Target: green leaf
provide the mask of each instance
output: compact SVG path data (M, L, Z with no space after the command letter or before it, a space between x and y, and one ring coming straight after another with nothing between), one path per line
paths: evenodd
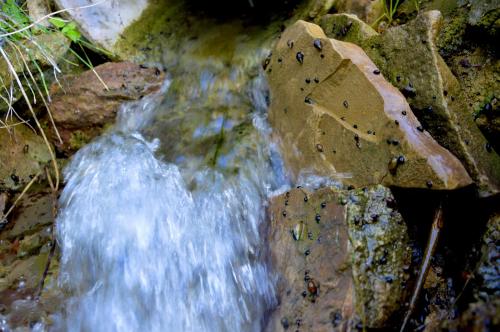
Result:
M65 26L61 31L64 35L75 43L79 41L81 37L81 33L78 30L75 23L73 22L71 22Z
M66 26L67 22L62 19L57 17L51 17L53 18L49 18L49 22L55 26L56 27L60 29Z

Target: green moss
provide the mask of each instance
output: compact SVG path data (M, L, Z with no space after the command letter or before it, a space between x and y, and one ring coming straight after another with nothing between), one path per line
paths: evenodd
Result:
M77 130L72 132L69 140L69 144L70 148L73 152L78 150L90 141L90 139L84 132L80 130Z

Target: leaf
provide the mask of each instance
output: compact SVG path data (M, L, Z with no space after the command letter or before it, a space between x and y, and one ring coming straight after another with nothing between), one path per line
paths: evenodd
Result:
M66 26L67 22L62 19L57 17L51 17L53 18L49 18L49 22L53 24L56 27L60 29Z
M78 30L75 23L73 22L71 22L65 26L61 31L64 35L75 43L79 41L81 37L81 33Z

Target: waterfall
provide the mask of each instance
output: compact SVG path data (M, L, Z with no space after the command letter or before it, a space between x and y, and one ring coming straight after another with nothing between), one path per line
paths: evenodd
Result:
M269 129L265 120L266 86L262 76L257 76L235 97L235 90L227 87L219 72L208 69L191 73L191 79L171 77L162 92L135 102L123 105L114 128L79 151L65 169L65 187L60 198L60 211L57 221L57 237L62 250L60 284L70 294L56 329L76 331L262 331L266 312L275 305L275 277L269 270L266 260L265 230L266 202L271 192L285 183L280 160L269 141ZM204 153L194 153L192 148L205 136L215 136L221 131L232 132L245 119L250 121L251 139L224 141L228 148L219 156L222 161L213 168L202 162ZM169 141L147 136L149 128L161 118L184 120L198 117L200 112L204 114L205 124L192 124L184 137L170 137ZM214 94L223 105L239 105L238 117L226 113L223 121L200 108ZM158 132L167 133L178 129L178 122L168 123ZM176 154L160 153L162 146L172 147ZM229 167L238 157L240 161L236 171ZM177 86L184 82L185 91Z

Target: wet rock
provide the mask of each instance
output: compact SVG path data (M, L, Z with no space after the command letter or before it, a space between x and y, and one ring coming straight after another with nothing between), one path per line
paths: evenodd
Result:
M23 125L12 127L10 131L4 129L0 129L0 190L19 190L29 183L34 176L43 171L44 166L51 160L50 154L41 136L35 134L31 128Z
M148 6L149 1L145 0L125 0L120 2L93 0L89 1L85 0L56 0L54 3L58 9L74 9L64 13L70 20L76 22L79 27L81 32L92 42L114 54L114 45L119 39L124 30L136 20Z
M411 95L407 95L407 99L412 109L426 131L430 133L434 139L460 159L471 177L479 187L479 191L482 196L487 196L495 194L500 190L500 158L495 152L491 153L485 149L487 142L473 121L472 110L468 109L458 82L439 54L435 42L441 25L441 17L439 11L431 11L422 14L408 24L392 28L384 34L356 41L352 37L350 40L363 48L388 80L401 90L411 86L414 90ZM329 24L344 20L341 16L331 15Z
M7 239L12 240L24 236L35 234L53 222L53 201L52 196L47 192L43 191L23 196L18 203L12 215L9 217L10 221L7 228L0 233L0 239Z
M417 129L420 125L402 95L380 75L373 73L378 69L360 48L355 45L327 38L319 26L299 20L285 32L273 51L272 65L274 70L268 74L271 92L270 121L281 140L283 154L286 161L295 174L304 169L311 169L320 175L333 176L339 173L346 174L345 183L358 187L380 183L393 186L425 188L430 180L434 189L453 189L469 185L471 181L464 168L454 156L434 141L430 135ZM402 156L406 162L391 170L391 162ZM306 77L318 77L319 84L303 84ZM297 51L304 53L304 64L299 64L294 58ZM322 41L323 48L320 52L312 45L317 38ZM286 40L295 40L293 52L286 46ZM317 150L318 143L322 146L323 152ZM282 63L277 63L277 58L282 58Z
M278 287L280 305L272 315L267 331L281 331L283 318L288 322L295 322L300 319L301 328L308 331L319 331L344 330L353 327L362 319L367 327L383 327L388 317L400 307L398 301L401 295L401 285L406 279L402 269L408 262L406 226L397 212L388 207L386 201L392 196L389 190L379 186L362 191L343 191L331 188L324 188L311 192L305 189L295 189L272 200L270 207L271 222L269 239L272 261L280 277ZM286 217L281 213L286 210ZM322 216L318 222L317 215Z
M347 42L358 43L379 34L370 26L364 22L355 15L347 14L329 14L321 17L321 27L327 34L331 38L339 39Z
M50 105L53 117L64 143L60 144L54 139L57 148L66 153L71 153L75 151L94 137L98 135L109 125L113 123L120 105L125 101L137 100L148 94L153 93L159 90L164 80L164 73L156 68L148 68L128 62L108 63L95 67L96 72L109 89L104 86L94 72L90 70L78 75L68 75L61 79L64 89L55 83L51 89L52 101Z

